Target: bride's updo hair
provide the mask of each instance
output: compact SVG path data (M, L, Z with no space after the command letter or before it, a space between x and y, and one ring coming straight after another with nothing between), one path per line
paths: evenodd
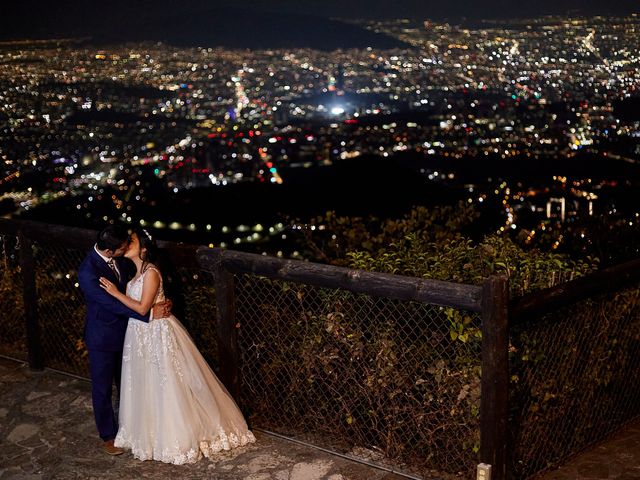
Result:
M142 272L145 270L147 265L150 264L158 265L159 256L158 249L156 242L150 233L145 229L139 228L135 230L135 232L138 238L140 246L140 258L143 262ZM144 253L141 250L146 249Z

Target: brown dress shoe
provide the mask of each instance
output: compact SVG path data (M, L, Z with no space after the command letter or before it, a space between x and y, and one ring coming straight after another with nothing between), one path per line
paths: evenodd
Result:
M104 442L104 451L109 455L116 456L114 455L119 455L124 453L123 449L115 446L114 444L114 440L112 439L113 440L108 440Z

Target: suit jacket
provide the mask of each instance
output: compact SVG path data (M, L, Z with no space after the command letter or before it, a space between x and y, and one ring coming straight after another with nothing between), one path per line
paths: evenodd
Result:
M127 282L130 277L131 268L125 258L114 258L121 277L119 282L116 275L93 247L79 267L78 273L80 286L85 298L87 309L84 338L88 349L113 352L122 351L129 317L149 322L149 315L141 315L127 307L108 293L100 286L99 277L106 277L117 285L120 292L125 292Z

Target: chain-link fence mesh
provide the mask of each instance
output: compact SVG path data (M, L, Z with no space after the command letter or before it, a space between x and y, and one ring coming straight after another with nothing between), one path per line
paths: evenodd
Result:
M78 283L77 269L87 253L86 242L69 241L64 243L52 241L33 241L32 250L36 280L37 302L37 313L43 357L46 366L77 375L88 377L88 357L83 338L86 309L83 296ZM212 366L217 366L216 313L213 274L200 271L195 260L195 248L181 246L174 251L171 243L167 248L162 249L164 259L161 263L167 295L174 303L173 311L189 330L202 353ZM0 308L3 313L2 330L0 337L0 354L23 360L27 359L26 329L20 257L21 243L16 235L0 234ZM173 255L177 250L180 254L176 260ZM87 238L94 236L88 231Z
M84 376L89 375L86 349L83 340L84 324L86 311L83 296L78 283L77 270L86 253L83 249L69 248L65 245L53 243L35 242L33 246L38 302L37 312L45 364L49 367Z
M267 279L243 274L236 279L236 311L242 360L242 405L255 425L293 436L323 435L321 442L335 448L353 448L376 452L420 471L435 469L441 472L471 471L476 462L479 443L480 355L480 319L477 314L413 302L400 301Z
M0 247L2 256L0 260L0 310L2 317L0 336L0 354L23 360L27 360L26 333L22 286L22 279L19 265L20 245L17 237L10 235L0 235Z
M212 368L218 372L216 320L216 310L214 280L213 274L201 271L196 267L190 266L183 266L178 262L165 262L162 270L166 286L166 295L173 303L173 313L185 326L204 357Z
M604 438L622 425L640 414L640 287L636 286L609 294L597 296L538 318L534 318L511 329L511 423L512 467L515 478L526 478L537 472L559 464L569 456Z
M38 303L38 320L40 327L45 366L88 377L88 354L83 339L86 309L83 295L78 283L77 269L87 253L86 249L72 248L67 244L36 242L33 247L35 263ZM161 266L165 279L167 295L174 303L173 311L189 330L206 359L215 367L217 347L215 327L215 291L213 287L213 275L201 271L195 265L185 267L170 261L164 261ZM22 327L24 331L24 318L21 318Z
M343 450L359 449L374 458L386 457L413 468L453 472L468 471L476 461L479 444L480 355L480 317L475 313L412 302L405 302L242 275L238 277L236 303L242 358L242 405L254 425L313 440ZM45 366L88 377L87 351L83 341L85 307L76 272L87 250L71 243L35 241L33 245L38 301L37 310ZM185 324L206 359L215 368L217 364L216 306L213 274L201 271L195 263L172 259L169 247L162 267L167 294L174 302L174 313ZM15 236L0 236L3 255L1 270L2 305L5 315L2 350L26 359L24 312L19 263L19 242Z

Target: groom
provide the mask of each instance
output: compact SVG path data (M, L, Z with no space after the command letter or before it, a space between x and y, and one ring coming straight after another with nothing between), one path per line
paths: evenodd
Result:
M78 273L80 286L85 298L87 310L84 338L89 352L90 371L92 386L92 400L95 419L99 434L104 443L104 451L110 455L118 455L124 452L113 445L118 426L112 403L112 386L114 381L119 392L124 339L129 317L146 322L150 319L149 314L143 316L126 307L100 287L99 277L108 277L124 294L127 282L133 274L133 264L122 257L128 247L130 239L127 229L117 225L111 225L99 232L96 243L79 267ZM150 318L163 318L169 316L172 302L168 301L153 306Z

